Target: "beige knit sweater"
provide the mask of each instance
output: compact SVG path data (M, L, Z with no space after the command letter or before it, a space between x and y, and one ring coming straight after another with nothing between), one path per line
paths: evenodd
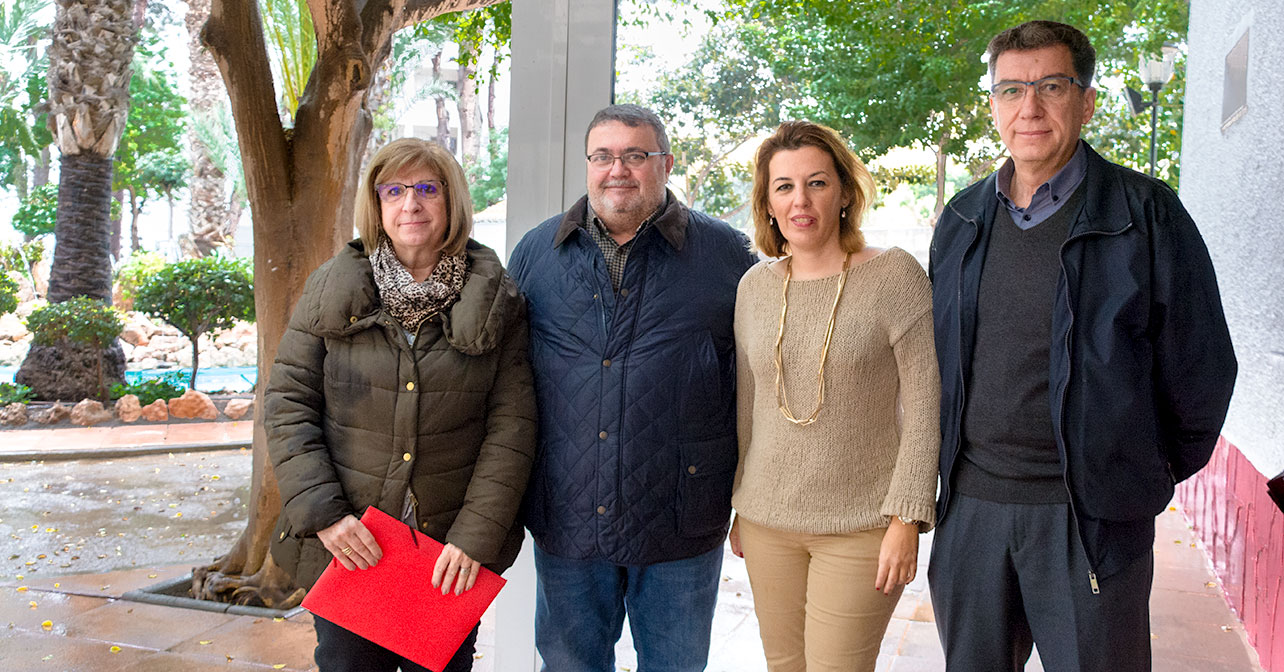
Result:
M740 457L732 503L737 513L756 523L783 530L820 534L842 533L888 526L891 516L904 516L933 524L939 448L939 379L933 341L930 285L918 261L900 248L892 248L848 270L848 282L839 305L825 372L825 403L815 423L801 427L788 422L779 410L776 391L775 344L779 327L783 275L762 262L749 269L739 284L734 321L738 377L738 424ZM784 382L793 416L805 419L816 406L819 357L837 285L837 275L822 279L791 282L783 345Z

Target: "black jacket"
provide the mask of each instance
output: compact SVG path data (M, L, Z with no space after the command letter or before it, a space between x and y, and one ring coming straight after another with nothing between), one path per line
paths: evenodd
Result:
M1061 271L1053 307L1049 375L1050 411L1073 513L1095 574L1106 577L1149 549L1153 541L1153 519L1171 500L1174 484L1194 474L1208 462L1225 418L1237 369L1212 264L1201 236L1174 192L1162 182L1106 161L1089 147L1084 201L1060 250ZM941 375L941 489L937 513L939 522L948 514L953 469L962 444L962 424L975 337L978 288L996 208L995 174L955 195L940 218L932 240L929 274L932 279L936 345Z

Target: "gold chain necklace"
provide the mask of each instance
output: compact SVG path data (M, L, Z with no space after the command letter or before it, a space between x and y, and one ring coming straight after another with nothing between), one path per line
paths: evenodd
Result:
M779 410L788 421L799 426L806 426L815 422L824 402L824 369L835 323L837 309L845 287L851 254L849 252L845 257L827 327L821 353L817 376L818 382L818 401L816 409L806 419L798 419L790 411L783 380L783 358L782 345L788 306L787 296L792 274L792 256L787 262L782 294L782 308L778 335L775 348L776 388Z

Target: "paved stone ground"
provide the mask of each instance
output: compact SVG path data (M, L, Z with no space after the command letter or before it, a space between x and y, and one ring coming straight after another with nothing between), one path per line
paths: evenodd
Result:
M0 558L0 670L167 671L313 669L311 617L306 612L281 620L219 614L119 600L125 592L176 577L226 551L244 526L250 467L248 450L154 454L107 459L0 463L0 539L7 540ZM1204 556L1179 511L1172 509L1159 517L1152 613L1155 670L1193 672L1260 672L1256 656L1245 643L1242 625L1228 607ZM761 672L765 670L744 562L726 552L709 668L710 672ZM943 671L944 667L925 582L929 535L922 540L919 578L906 589L884 640L878 672ZM480 636L475 672L506 672L493 670L494 625L488 614ZM618 671L636 671L636 659L627 630L617 649ZM63 452L70 449L60 433L84 430L50 430L44 443ZM1043 670L1036 657L1026 669Z

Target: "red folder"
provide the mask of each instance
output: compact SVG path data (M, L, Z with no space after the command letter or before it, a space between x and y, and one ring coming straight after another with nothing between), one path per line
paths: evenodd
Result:
M474 587L458 595L443 595L431 582L433 569L444 545L371 506L360 518L382 549L383 555L376 565L365 570L347 570L334 558L303 601L302 606L311 612L431 670L438 671L445 667L507 581L488 569L481 568Z

